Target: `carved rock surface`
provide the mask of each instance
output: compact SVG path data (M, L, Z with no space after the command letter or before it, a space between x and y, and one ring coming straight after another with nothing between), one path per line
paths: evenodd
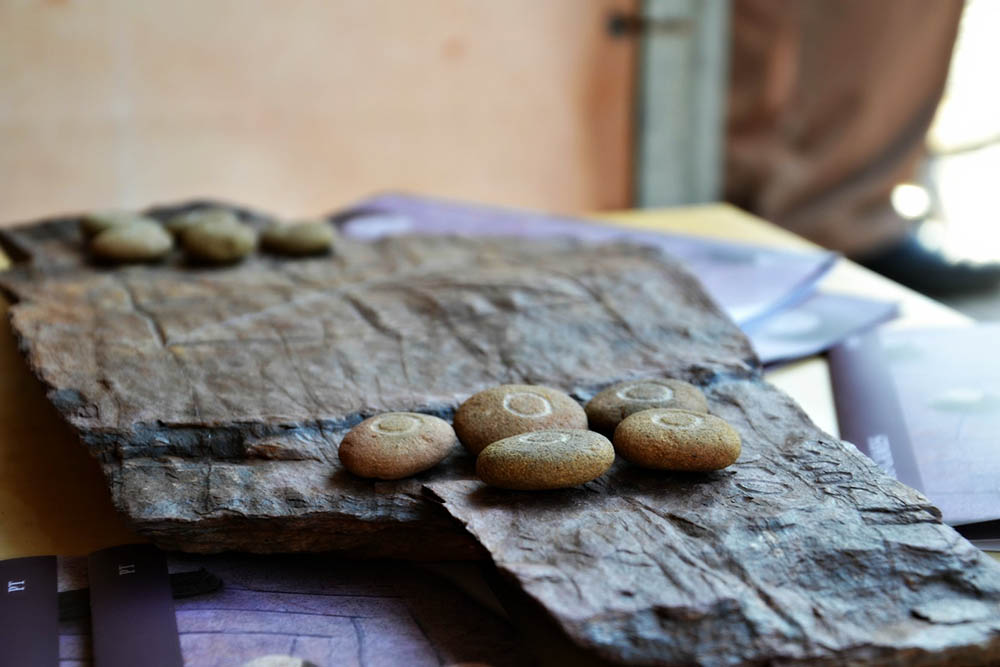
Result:
M190 268L173 256L163 265L110 269L87 264L75 220L62 218L0 233L18 267L0 277L0 285L14 301L11 320L29 364L48 389L50 398L103 464L115 504L161 546L196 551L280 551L336 549L369 555L464 558L490 556L508 590L585 657L599 662L674 665L995 664L1000 647L1000 567L939 521L939 514L920 494L891 480L852 448L818 431L790 399L764 383L746 341L677 264L646 248L535 241L397 238L370 245L345 243L335 256L295 261L255 255L236 268ZM605 476L578 489L533 494L490 489L473 478L472 458L463 452L416 478L394 482L361 481L340 469L335 450L345 430L376 412L401 409L449 417L464 398L494 383L534 383L559 387L583 401L613 382L639 376L684 378L705 390L711 412L731 421L743 438L743 454L733 467L713 473L685 475L644 470L619 460ZM241 210L243 220L260 227L263 221ZM160 220L178 209L152 210Z
M439 508L422 498L421 483L431 479L474 479L474 459L463 451L416 478L394 482L363 481L342 470L335 451L344 433L364 418L383 411L417 411L449 418L462 400L482 389L502 383L546 384L586 399L610 383L635 376L671 375L696 381L719 374L745 376L755 373L751 348L706 297L695 280L657 251L628 245L587 246L572 242L400 237L370 244L343 242L332 257L287 260L257 253L238 266L219 268L185 266L179 251L162 264L109 269L88 264L75 219L60 219L4 231L0 236L18 266L0 277L0 285L13 297L12 322L32 370L49 388L50 398L103 465L116 506L161 546L195 551L244 550L260 552L333 549L409 557L466 557L480 554L472 540ZM151 210L150 214L164 221L185 208ZM243 222L261 227L267 221L239 210Z
M506 587L551 622L561 635L600 663L675 665L994 665L1000 656L1000 566L939 521L939 512L919 493L892 480L853 447L819 432L789 398L761 381L720 378L704 387L712 409L743 433L743 455L732 468L701 475L644 470L619 459L607 474L581 488L544 493L500 491L476 481L430 481L427 488L488 551ZM582 664L580 655L558 655L552 662Z

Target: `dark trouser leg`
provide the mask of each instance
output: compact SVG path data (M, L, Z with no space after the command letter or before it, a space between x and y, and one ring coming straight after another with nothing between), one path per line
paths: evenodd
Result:
M731 80L727 134L726 187L728 200L825 246L853 255L862 255L897 242L907 232L907 224L893 213L888 200L894 185L910 177L924 150L924 138L942 93L963 4L961 0L733 0Z

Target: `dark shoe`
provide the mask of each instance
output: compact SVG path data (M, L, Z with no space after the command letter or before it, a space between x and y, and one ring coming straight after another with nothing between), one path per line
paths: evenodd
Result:
M873 255L857 258L856 262L910 288L928 295L941 296L986 291L1000 285L1000 263L977 263L953 260L923 243L915 232L911 232L896 244Z

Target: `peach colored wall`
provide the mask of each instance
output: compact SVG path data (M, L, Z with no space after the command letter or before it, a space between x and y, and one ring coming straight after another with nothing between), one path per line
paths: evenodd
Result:
M0 223L95 207L132 206L202 195L232 199L288 215L319 213L379 190L395 188L559 211L620 207L629 204L633 42L607 37L603 25L611 6L632 6L633 0L424 0L418 1L118 0L60 1L0 0Z

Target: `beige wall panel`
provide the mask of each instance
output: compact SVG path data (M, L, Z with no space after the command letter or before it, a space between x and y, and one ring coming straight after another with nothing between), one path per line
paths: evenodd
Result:
M129 207L193 196L212 196L236 200L288 215L320 213L380 190L399 189L567 212L626 206L630 195L633 42L608 38L603 26L612 7L631 7L630 0L473 1L445 0L363 2L178 0L173 2L0 0L0 221L22 220L52 213L113 205Z

